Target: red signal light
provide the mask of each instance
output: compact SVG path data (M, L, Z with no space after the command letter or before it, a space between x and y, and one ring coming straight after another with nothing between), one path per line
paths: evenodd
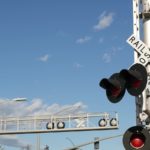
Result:
M113 97L117 97L120 93L121 92L121 88L112 88L114 89L110 90L111 94Z
M126 150L149 150L150 146L150 136L149 131L141 126L132 126L134 127L129 128L125 133L123 136L123 144Z
M137 81L133 81L131 84L131 87L135 88L135 89L140 87L142 82L141 80L135 80Z
M143 134L134 134L131 136L130 143L130 144L133 148L138 149L139 149L143 147L145 142L145 138Z

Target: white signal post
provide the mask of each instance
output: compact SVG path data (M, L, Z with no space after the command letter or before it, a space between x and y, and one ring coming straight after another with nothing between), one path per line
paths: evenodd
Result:
M149 49L150 47L150 0L142 0L142 9L143 7L142 11L143 27L144 38L144 42L148 47ZM141 116L145 117L145 120L148 128L150 128L150 120L149 122L150 114L150 100L149 102L150 98L150 83L149 85L150 81L150 65L148 62L147 66L148 78L147 87L144 92L145 92L143 99L143 108L142 106L143 112L142 111ZM150 54L150 49L149 52ZM142 120L142 117L141 118Z
M127 40L127 41L134 49L134 63L139 63L146 67L148 75L148 80L147 85L145 89L142 94L136 97L136 119L137 125L143 125L147 128L150 129L150 62L149 64L150 56L150 0L133 0L133 33ZM142 20L141 26L143 33L143 43L140 39L140 20ZM140 9L141 7L141 11Z

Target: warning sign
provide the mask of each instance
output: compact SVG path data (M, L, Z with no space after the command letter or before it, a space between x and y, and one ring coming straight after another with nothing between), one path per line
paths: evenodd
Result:
M141 41L142 40L137 39L135 35L133 34L127 39L127 43L128 43L133 47L135 51L137 51L140 55L137 60L137 63L139 63L145 66L149 61L150 57L150 51L146 44Z

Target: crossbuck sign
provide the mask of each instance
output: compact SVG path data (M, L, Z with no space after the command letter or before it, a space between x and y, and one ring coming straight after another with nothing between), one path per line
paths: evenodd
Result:
M136 63L139 63L145 66L146 66L149 61L150 57L150 51L147 45L144 43L139 39L138 40L134 34L133 34L127 39L127 43L133 47L135 51L136 51L141 55L137 58Z

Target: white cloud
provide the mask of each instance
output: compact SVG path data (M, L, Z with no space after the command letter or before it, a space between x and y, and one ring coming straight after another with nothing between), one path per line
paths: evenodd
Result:
M40 115L44 115L48 114L51 115L58 114L63 115L61 114L66 114L70 113L70 114L74 112L78 113L84 110L85 106L82 102L80 102L70 105L62 105L56 104L48 105L44 103L43 102L41 99L33 99L32 101L28 102L29 101L23 102L17 102L9 100L4 99L0 99L0 116L14 117L15 116L23 116Z
M106 52L104 53L102 57L102 60L106 63L110 63L112 59L117 53L123 49L122 47L118 47L114 48L114 47L110 50L112 51Z
M5 145L10 147L14 147L27 148L29 146L25 141L20 139L21 138L17 138L19 137L15 135L1 135L0 138L0 143L1 145Z
M102 38L99 38L99 43L103 43L104 42L104 38L100 37Z
M91 37L87 36L77 39L76 43L81 44L85 43L91 40Z
M82 102L78 102L74 104L61 105L54 103L56 104L49 105L45 103L40 99L34 99L31 101L26 101L22 102L18 101L15 101L11 99L0 99L0 117L17 117L21 116L26 117L24 116L42 115L66 115L71 114L69 115L85 112L86 104L85 106ZM31 145L27 143L28 142L22 140L17 136L0 136L0 144L12 147L16 147L27 148L27 146Z
M62 30L58 30L60 31L57 31L56 36L59 37L64 38L69 37L69 34L66 32Z
M100 16L99 20L97 24L97 25L94 26L94 30L98 31L104 29L108 27L112 24L113 21L114 13L110 13L106 14L106 12L103 12Z
M44 54L46 55L40 57L39 60L43 62L47 62L50 56L48 54Z
M73 64L73 67L79 69L79 68L83 68L83 64L82 66L81 64L76 62L76 63Z
M109 53L104 53L102 58L105 63L107 63L111 62L111 57L113 56Z

